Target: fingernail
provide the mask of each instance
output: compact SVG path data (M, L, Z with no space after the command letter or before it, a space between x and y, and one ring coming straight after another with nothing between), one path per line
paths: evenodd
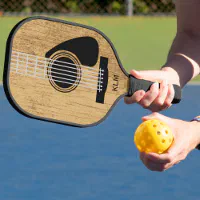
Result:
M157 87L159 87L159 83L157 82L155 82L155 87L159 88Z

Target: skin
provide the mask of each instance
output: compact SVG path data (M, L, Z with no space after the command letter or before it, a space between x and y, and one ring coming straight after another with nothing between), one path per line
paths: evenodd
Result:
M190 152L196 148L196 147L200 142L200 123L195 121L193 122L182 121L182 120L170 118L165 116L158 113L152 113L151 115L143 117L142 120L145 121L151 119L157 119L162 121L169 125L173 133L174 137L174 141L172 145L166 153L161 154L140 152L140 158L143 163L149 170L154 171L162 172L172 167L180 162L185 159Z
M141 90L134 93L132 97L125 97L124 100L126 104L138 103L144 108L148 109L154 112L164 110L170 107L174 96L174 90L171 84L177 84L182 88L192 79L197 76L200 72L200 67L199 69L200 61L200 24L197 19L200 19L200 0L176 0L177 24L177 32L168 55L167 60L164 66L162 66L161 70L137 71L133 70L132 69L130 73L134 76L139 79L143 79L161 83L160 89L158 88L158 84L156 83L153 84L148 92L145 92Z
M200 0L176 0L177 24L177 32L169 52L165 65L161 67L161 70L138 71L132 70L130 73L137 78L153 81L153 82L160 82L160 88L158 87L158 83L153 84L148 92L145 92L141 90L134 93L132 97L125 97L124 101L128 104L137 103L146 109L156 112L169 108L174 97L174 90L172 84L176 84L183 88L190 80L199 75L200 71L200 25L199 21L200 17ZM162 120L170 126L174 134L174 143L166 153L160 155L153 153L140 153L140 157L145 166L150 170L155 171L163 171L168 169L185 159L190 152L200 143L200 123L196 122L189 122L170 118L156 113L154 113L149 116L143 117L142 121L154 118Z

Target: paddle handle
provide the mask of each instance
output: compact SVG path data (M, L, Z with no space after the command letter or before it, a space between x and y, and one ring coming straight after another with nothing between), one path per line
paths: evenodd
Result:
M129 96L129 97L133 95L136 91L140 90L144 90L146 92L151 89L150 88L151 86L154 82L149 81L141 79L138 79L131 75L129 75L129 88L127 96ZM174 98L172 102L172 104L176 104L180 102L181 100L181 95L182 97L181 90L180 86L176 85L173 85L175 93ZM160 83L159 86L160 88Z

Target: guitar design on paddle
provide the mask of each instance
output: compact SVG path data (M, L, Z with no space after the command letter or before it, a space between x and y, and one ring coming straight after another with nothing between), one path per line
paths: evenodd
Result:
M111 110L114 104L122 97L126 95L130 96L136 91L140 89L147 91L153 82L143 80L139 80L127 73L122 66L113 45L105 35L96 29L78 24L48 18L40 17L28 18L18 23L11 32L7 42L6 56L3 82L6 95L10 103L16 110L25 115L33 118L75 126L84 127L98 124L103 121ZM175 97L173 103L178 103L181 98L181 90L178 85L174 85L175 93Z
M11 72L19 74L36 78L49 80L52 86L57 90L61 92L70 92L76 89L76 86L90 89L96 91L96 103L104 103L104 97L107 86L108 78L108 58L100 57L100 64L99 69L95 69L91 68L97 63L99 51L98 44L96 40L90 37L80 37L62 43L53 48L45 54L45 57L37 56L25 53L14 51L12 51L11 62ZM87 48L87 51L84 50Z

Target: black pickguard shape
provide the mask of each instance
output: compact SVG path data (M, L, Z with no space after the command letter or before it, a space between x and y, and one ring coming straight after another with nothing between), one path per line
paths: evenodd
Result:
M75 89L78 85L81 79L81 65L89 67L93 67L97 63L99 56L99 46L97 42L94 38L90 37L81 37L73 39L64 42L56 46L50 50L45 54L46 58L49 58L53 61L48 63L48 71L47 73L50 79L51 85L57 90L64 92L70 92ZM99 86L97 83L97 90L96 103L104 103L105 92L106 92L108 81L108 68L107 70L108 62L108 58L100 57L100 62L99 75L102 69L104 71L103 76L98 76L98 82L103 77L103 81L101 90L99 90ZM68 70L66 70L66 64L62 63L67 63Z
M94 66L97 62L99 53L99 47L97 42L94 38L88 37L79 37L81 38L77 38L69 40L60 44L52 49L46 53L46 57L49 58L51 55L60 50L65 50L71 52L77 56L82 65L90 66Z

